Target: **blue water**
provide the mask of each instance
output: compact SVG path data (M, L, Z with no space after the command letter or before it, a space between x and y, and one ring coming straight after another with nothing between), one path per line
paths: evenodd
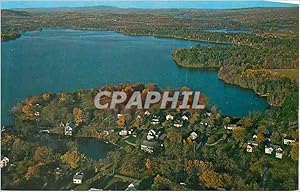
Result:
M47 29L40 32L25 32L20 39L2 42L2 72L1 76L2 80L2 120L7 123L9 119L8 113L9 109L29 96L43 93L48 91L53 92L66 91L71 92L77 89L90 88L96 88L109 83L140 82L146 83L153 82L164 88L178 88L186 85L195 90L199 90L205 93L209 98L211 103L217 106L225 115L240 116L247 115L251 111L263 111L267 106L265 100L255 95L254 91L242 89L235 86L228 85L218 79L216 71L198 70L194 70L178 67L172 59L171 53L175 48L195 46L199 44L203 46L213 45L213 43L200 42L163 38L157 38L150 36L129 36L114 32L53 29Z
M192 1L152 1L147 1L88 1L1 1L2 7L3 9L24 8L41 8L74 7L97 6L101 5L106 6L113 6L121 8L148 8L152 9L161 8L187 8L210 9L235 9L242 8L265 7L293 7L298 6L292 4L272 2L262 1L253 1L249 0L235 1L202 1L198 2Z
M219 32L224 33L248 33L248 34L253 32L250 30L238 30L224 29L208 29L210 30L206 30L204 31L211 32L217 32L221 33Z

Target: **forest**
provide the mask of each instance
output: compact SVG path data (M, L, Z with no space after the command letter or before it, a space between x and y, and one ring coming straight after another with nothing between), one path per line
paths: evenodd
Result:
M115 90L126 89L129 94L135 90L161 90L153 84L124 84L120 85L108 85L99 89L79 90L72 93L47 93L30 97L12 109L15 124L2 133L1 148L2 154L10 158L11 165L2 169L2 189L16 189L87 190L91 188L124 190L130 183L116 179L116 175L140 181L137 190L208 190L212 189L225 190L296 190L298 185L297 181L298 143L283 145L283 139L287 137L298 141L298 130L291 122L296 122L291 106L298 102L292 98L285 100L286 104L280 109L276 108L270 109L263 113L255 113L239 119L223 116L216 107L207 104L207 109L200 111L192 111L160 110L154 106L149 110L150 116L141 110L122 111L122 107L117 111L99 110L93 107L93 97L98 90ZM109 142L121 147L110 151L105 159L95 160L79 152L76 142L80 138L95 139ZM165 138L161 141L164 147L152 153L143 152L140 147L142 141L149 130L165 130ZM264 153L265 143L269 139L272 145L282 146L284 151L282 160ZM184 114L190 118L180 128L174 127L173 123L165 119L167 114L172 114L176 119ZM77 126L72 136L63 135L63 128L60 124L67 121L73 121ZM85 175L84 183L80 185L72 184L72 176L79 171L83 171ZM258 146L253 153L246 152L246 143L253 139L253 135L257 135L256 141ZM120 136L117 132L131 128L136 136ZM234 122L238 127L232 131L223 128ZM154 125L150 122L158 115L160 124ZM197 133L198 139L191 139L190 132ZM49 129L49 133L41 133L40 129ZM117 114L123 114L125 118L121 121ZM107 130L112 133L106 135Z
M173 52L173 58L177 64L184 67L201 68L218 68L219 70L218 77L228 83L237 85L246 88L253 89L258 94L262 96L266 96L268 101L271 105L278 106L282 105L286 97L294 93L298 93L298 82L294 79L288 78L288 75L283 76L278 73L271 71L278 69L292 69L298 72L298 67L299 59L297 42L299 41L298 38L290 39L281 38L276 44L273 43L273 39L270 40L266 37L266 41L258 46L237 45L233 46L225 46L195 47L187 49L178 49ZM274 44L273 47L269 44Z
M272 36L277 41L277 37L283 34L287 36L297 36L298 28L298 8L276 8L229 10L214 10L176 9L149 10L129 9L123 9L108 7L100 7L57 9L37 9L3 10L1 12L2 40L6 40L11 37L10 33L19 33L32 30L39 30L44 27L71 28L75 29L108 30L120 32L132 35L150 35L164 37L200 40L222 42L227 42L253 44L262 42L266 36ZM240 29L253 31L253 33L212 33L205 31L210 29Z

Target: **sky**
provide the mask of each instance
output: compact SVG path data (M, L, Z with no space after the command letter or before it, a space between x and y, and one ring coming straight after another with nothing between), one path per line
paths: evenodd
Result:
M204 1L260 1L258 0L1 0L4 1L134 1L132 2L137 1L201 1L199 2ZM261 0L264 1L268 1L281 2L286 3L284 2L295 3L299 3L299 0Z
M96 1L102 2L100 1L107 2L112 1L110 2L117 1L125 1L129 2L129 1L133 2L138 1L199 1L197 2L206 1L266 1L277 2L288 3L299 4L299 0L0 0L6 2L7 2L25 1L49 1L47 2L52 1L94 1L98 2Z

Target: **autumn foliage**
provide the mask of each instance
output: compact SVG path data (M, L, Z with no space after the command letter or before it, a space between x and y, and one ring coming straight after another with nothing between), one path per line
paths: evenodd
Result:
M213 170L213 167L211 163L200 160L189 160L186 162L185 169L189 174L191 174L195 171L198 176L199 180L199 182L203 183L206 187L213 189L220 188L218 187L223 187L224 183L220 174L219 174Z
M86 158L83 154L81 154L77 151L70 151L72 152L68 152L61 156L61 161L68 166L70 167L68 168L74 169L78 168L81 163L85 162Z
M84 117L83 112L83 110L79 108L75 107L73 110L73 116L75 124L78 125L82 122L83 122L83 115Z

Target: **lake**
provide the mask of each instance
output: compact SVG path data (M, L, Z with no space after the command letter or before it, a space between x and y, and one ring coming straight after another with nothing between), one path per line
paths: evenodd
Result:
M75 7L98 6L112 6L122 8L145 8L149 9L168 8L186 8L209 9L234 9L243 8L266 7L297 7L298 5L283 3L254 0L252 1L243 0L237 1L238 0L232 1L228 0L220 1L163 1L117 1L119 0L113 1L78 1L73 1L5 1L1 2L2 8L6 9L21 8L46 8L69 7Z
M109 143L106 143L103 141L91 138L82 138L77 141L77 143L78 151L83 154L92 159L97 160L106 158L107 154L114 149L118 148L117 147Z
M2 56L1 60L2 64L2 72L1 76L2 84L2 98L1 115L2 121L5 125L10 122L9 115L9 109L29 96L40 94L44 92L56 92L63 91L72 92L78 89L98 88L106 84L132 82L154 83L163 88L178 88L186 85L196 91L200 91L207 95L211 103L219 108L223 114L238 117L246 115L254 111L264 111L268 106L266 102L263 98L257 96L253 91L226 84L217 78L217 71L211 70L196 70L184 68L177 66L173 60L171 54L175 48L183 48L197 45L206 46L219 44L166 38L158 38L151 36L129 36L114 32L102 31L92 31L61 29L46 29L41 32L29 32L23 33L20 39L2 42Z
M66 145L72 145L76 146L77 150L89 158L96 160L98 160L106 158L107 154L111 151L118 148L118 147L110 143L107 143L101 140L100 140L93 138L76 138L76 139L69 137L58 135L53 134L49 136L48 134L37 134L33 135L35 136L33 141L37 143L41 146L46 146L54 150L59 153L65 153L68 148Z

